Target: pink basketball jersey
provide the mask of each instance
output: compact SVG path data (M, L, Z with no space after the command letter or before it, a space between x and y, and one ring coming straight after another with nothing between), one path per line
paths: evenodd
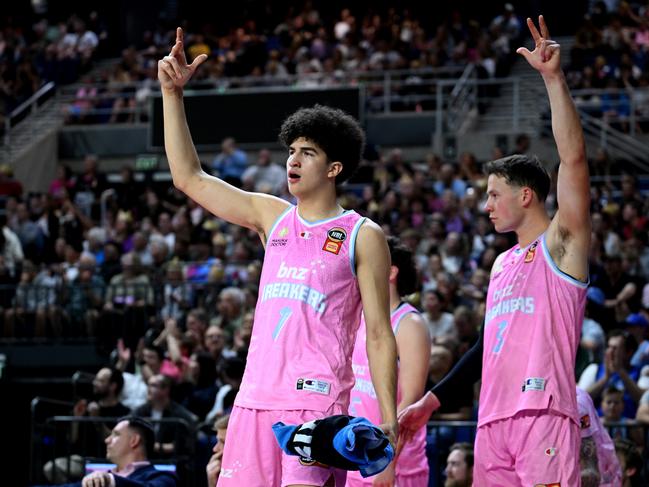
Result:
M380 424L382 420L379 405L372 382L368 358L366 350L366 327L363 314L357 335L352 360L352 365L355 377L355 384L352 390L349 411L352 416L363 416L375 424ZM426 425L415 434L410 442L405 445L399 458L396 469L397 475L412 475L428 471L428 465L425 452L426 440ZM396 336L400 322L407 314L420 312L409 303L401 303L391 314L391 325ZM397 403L401 402L401 391L397 387ZM347 475L360 478L360 474L350 471Z
M561 271L553 261L542 235L525 249L516 245L496 261L488 291L486 306L482 380L479 405L479 426L511 416L522 410L539 410L550 409L578 421L576 406L574 368L584 311L587 284L574 279Z
M614 444L606 429L602 424L589 394L585 390L576 387L578 411L582 438L592 437L595 442L597 448L598 466L601 478L600 486L617 486L622 485L622 471L616 453Z
M346 410L349 402L349 394L354 382L351 359L362 308L360 293L355 273L355 240L364 219L352 211L346 211L337 217L315 222L308 222L300 217L296 207L290 206L278 219L268 235L253 330L246 368L241 387L235 402L238 406L256 409L309 410L326 411L336 404Z

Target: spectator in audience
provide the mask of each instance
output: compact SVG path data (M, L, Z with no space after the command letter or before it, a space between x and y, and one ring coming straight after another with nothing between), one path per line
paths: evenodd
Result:
M22 183L14 178L13 169L6 163L0 165L0 196L6 197L8 196L21 197L23 193L23 188Z
M210 422L221 416L230 412L234 403L234 399L240 387L245 367L245 360L237 357L227 358L220 369L222 385L217 394L212 407L206 417L206 421Z
M630 361L630 365L641 370L644 366L649 365L649 342L648 338L649 330L649 320L641 313L632 313L625 319L626 330L634 336L638 344L638 348L633 355Z
M134 255L138 258L141 265L145 267L150 267L153 263L153 258L149 249L149 240L148 235L141 231L135 231L132 236L132 244L133 246L132 251Z
M147 403L139 407L134 411L136 415L156 420L165 419L178 419L187 423L180 427L175 423L155 423L155 443L153 451L158 455L168 457L187 451L188 442L193 442L192 431L198 420L196 416L185 408L171 399L172 380L167 376L160 374L154 374L147 381L148 386Z
M458 339L460 343L459 350L459 356L461 356L470 349L473 344L477 341L479 335L478 331L476 315L469 307L462 305L455 307L454 318L454 323L455 335Z
M218 372L214 358L208 352L194 352L190 356L180 384L176 389L185 389L181 391L182 397L182 405L197 416L199 419L203 420L212 407L220 385L220 381L216 381Z
M24 259L24 254L20 240L16 234L7 226L7 218L5 212L0 212L0 257L2 257L4 264L10 277L15 277L17 272L20 268Z
M236 329L240 328L245 310L245 295L242 290L236 287L229 287L224 289L219 293L216 308L217 313L215 317L210 320L210 324L216 324L231 335Z
M76 182L76 180L73 175L72 171L68 165L60 164L57 168L57 177L51 181L48 191L55 201L59 202L68 197L74 189Z
M208 487L215 487L221 472L221 458L222 458L229 418L229 413L215 420L213 428L216 433L216 442L213 448L213 453L206 467Z
M117 336L123 337L130 348L134 348L137 341L144 333L154 300L153 290L148 277L143 271L138 258L132 253L127 253L121 257L122 272L111 279L107 290L101 320L101 334L104 341L109 341L111 349Z
M217 368L223 364L224 359L231 357L233 353L226 347L228 340L227 333L220 326L213 324L208 326L205 332L204 339L205 349L210 353L217 363Z
M157 221L157 225L156 229L153 234L155 236L159 236L163 238L169 250L170 255L175 247L176 236L173 230L172 223L172 219L170 213L166 211L164 211L159 214Z
M142 377L142 367L139 374L134 374L125 370L132 364L132 354L131 349L125 346L123 339L118 339L116 348L110 356L114 362L114 367L122 372L124 380L124 385L122 393L122 403L130 409L133 410L146 402L147 396L147 388L145 380Z
M248 166L248 162L246 153L236 147L235 138L229 137L223 140L221 146L221 152L215 158L212 164L212 168L216 175L227 182L236 186L241 187L242 177Z
M630 360L637 348L637 341L630 333L620 330L612 330L608 336L608 343L603 362L589 365L581 375L578 385L590 394L594 402L598 402L605 388L612 386L624 392L624 403L623 414L627 417L635 417L637 406L643 391L638 387L639 369L630 365Z
M32 221L27 204L28 203L18 203L16 213L17 219L16 224L13 228L21 243L21 245L26 257L33 262L40 262L45 243L45 237L41 228L36 222Z
M163 300L160 315L163 320L172 319L177 321L184 317L194 300L194 290L192 286L184 281L182 265L176 262L170 262L166 268L166 277L163 289ZM202 342L202 335L196 337L198 342Z
M467 183L459 178L455 166L449 162L442 165L440 170L438 180L434 183L433 188L436 194L441 195L443 194L445 190L452 190L453 194L459 198L463 198L467 188Z
M241 177L244 190L260 192L276 195L280 195L286 184L286 174L283 167L272 162L272 157L271 152L267 149L261 149L258 154L256 164L247 168Z
M122 272L121 255L119 247L115 242L109 241L103 245L103 262L101 263L99 272L105 283L109 283L112 279L114 277Z
M444 335L456 336L456 331L454 327L454 322L452 314L443 310L444 298L440 292L435 290L429 290L424 292L422 303L423 311L423 315L426 320L433 341L438 338Z
M446 487L470 487L473 483L473 466L474 460L473 445L466 443L456 443L450 447L450 452L448 456L446 468L445 467L446 479L444 485Z
M185 321L185 334L193 337L197 343L197 351L207 350L205 343L205 334L209 325L207 315L203 308L192 308L187 314Z
M611 436L615 439L631 439L636 442L639 446L643 446L643 434L641 428L634 428L625 424L634 423L633 419L623 414L624 406L624 392L612 386L608 386L603 392L601 406L603 422L609 429Z
M639 404L638 410L636 416L636 420L641 423L645 425L649 425L649 390L646 390L641 397Z
M233 337L233 345L231 351L241 358L246 358L248 350L250 346L252 331L254 316L254 311L249 311L244 314L241 327L235 330ZM252 291L256 297L259 291Z
M605 274L592 285L601 289L604 293L606 298L602 324L606 330L610 330L614 323L623 321L626 316L631 313L632 308L636 308L636 302L639 298L639 292L633 278L625 273L622 266L622 259L620 255L615 255L611 256L603 256L602 258L604 265Z
M93 154L87 154L84 159L82 172L76 179L76 184L74 192L74 200L75 204L86 216L92 216L93 205L98 201L102 193L107 187L106 176L99 171L98 157Z
M468 420L471 418L473 409L473 384L467 384L459 390L458 390L452 401L446 401L449 403L442 406L436 413L434 417L435 420L454 421ZM434 344L431 348L429 375L429 381L427 385L431 388L440 381L448 372L452 367L455 361L453 351L449 350L449 345Z
M73 407L72 415L76 417L109 418L116 418L124 416L130 413L130 409L123 405L119 399L124 383L122 374L119 370L108 367L103 367L96 374L92 382L93 390L93 401L83 398L78 400ZM94 423L71 423L71 427L69 440L70 446L69 450L87 457L101 457L101 444L115 424L109 421L105 422L101 421ZM79 456L75 454L69 457L60 457L46 463L42 469L48 481L60 481L71 480L75 477L80 477L81 473L72 468L68 472L67 465L69 461L72 465Z
M60 321L62 316L59 304L57 291L61 283L61 278L48 269L38 270L36 266L29 261L24 261L20 281L17 287L12 308L5 310L4 316L5 336L32 336L45 337L47 333L47 325L50 324L55 335L60 337L61 331ZM20 328L16 331L16 322Z
M105 441L106 447L106 458L117 465L115 470L93 472L85 476L80 482L64 485L60 487L95 487L100 486L129 487L133 486L148 487L176 487L177 479L172 473L158 470L150 463L149 457L154 455L154 429L150 423L136 416L122 417Z
M97 274L94 255L86 253L79 258L78 273L72 280L65 283L63 299L64 298L66 318L70 327L81 331L81 334L90 337L95 337L99 315L99 311L101 307L105 290L105 284L102 278Z
M641 487L645 486L644 477L642 473L643 467L643 459L637 446L632 440L618 439L615 443L616 452L622 469L623 477L621 487Z
M604 305L605 299L604 293L598 288L590 286L587 292L587 300L584 321L582 326L580 346L587 353L589 363L602 361L605 344L605 335L600 323L593 318L600 316L601 307Z

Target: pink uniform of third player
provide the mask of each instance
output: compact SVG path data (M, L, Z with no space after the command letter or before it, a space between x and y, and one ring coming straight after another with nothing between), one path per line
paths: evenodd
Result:
M352 361L356 381L352 391L349 411L351 415L364 417L376 424L380 424L382 419L378 402L372 382L366 349L365 330L365 322L362 318L355 346ZM429 470L425 451L426 441L426 427L424 426L415 434L410 442L405 445L399 457L396 468L396 485L407 487L416 487L428 485L428 474ZM417 309L406 303L401 303L391 314L391 325L396 336L401 320L410 313L418 313ZM351 487L358 485L372 485L372 477L363 479L357 471L348 473L347 485ZM401 394L398 388L397 402L401 402Z

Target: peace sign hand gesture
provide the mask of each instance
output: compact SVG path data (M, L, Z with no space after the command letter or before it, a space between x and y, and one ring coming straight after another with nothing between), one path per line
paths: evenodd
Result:
M192 63L188 66L184 50L183 37L183 32L182 28L178 27L176 33L176 41L169 54L162 59L158 61L158 77L162 90L173 91L183 88L197 69L207 58L207 54L202 54L196 57Z
M550 39L550 35L543 16L539 15L539 23L540 33L531 18L527 18L527 24L535 43L535 49L530 52L527 48L523 47L518 48L516 52L524 57L532 67L539 71L542 76L556 74L561 71L560 62L560 47L558 43Z

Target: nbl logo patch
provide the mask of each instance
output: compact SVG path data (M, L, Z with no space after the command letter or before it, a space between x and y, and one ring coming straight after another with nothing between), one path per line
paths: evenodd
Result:
M590 428L591 423L590 422L590 416L587 414L580 418L580 427L581 429L585 429Z
M346 239L347 235L345 229L338 227L330 229L327 233L327 238L323 246L322 250L338 255L343 243Z

